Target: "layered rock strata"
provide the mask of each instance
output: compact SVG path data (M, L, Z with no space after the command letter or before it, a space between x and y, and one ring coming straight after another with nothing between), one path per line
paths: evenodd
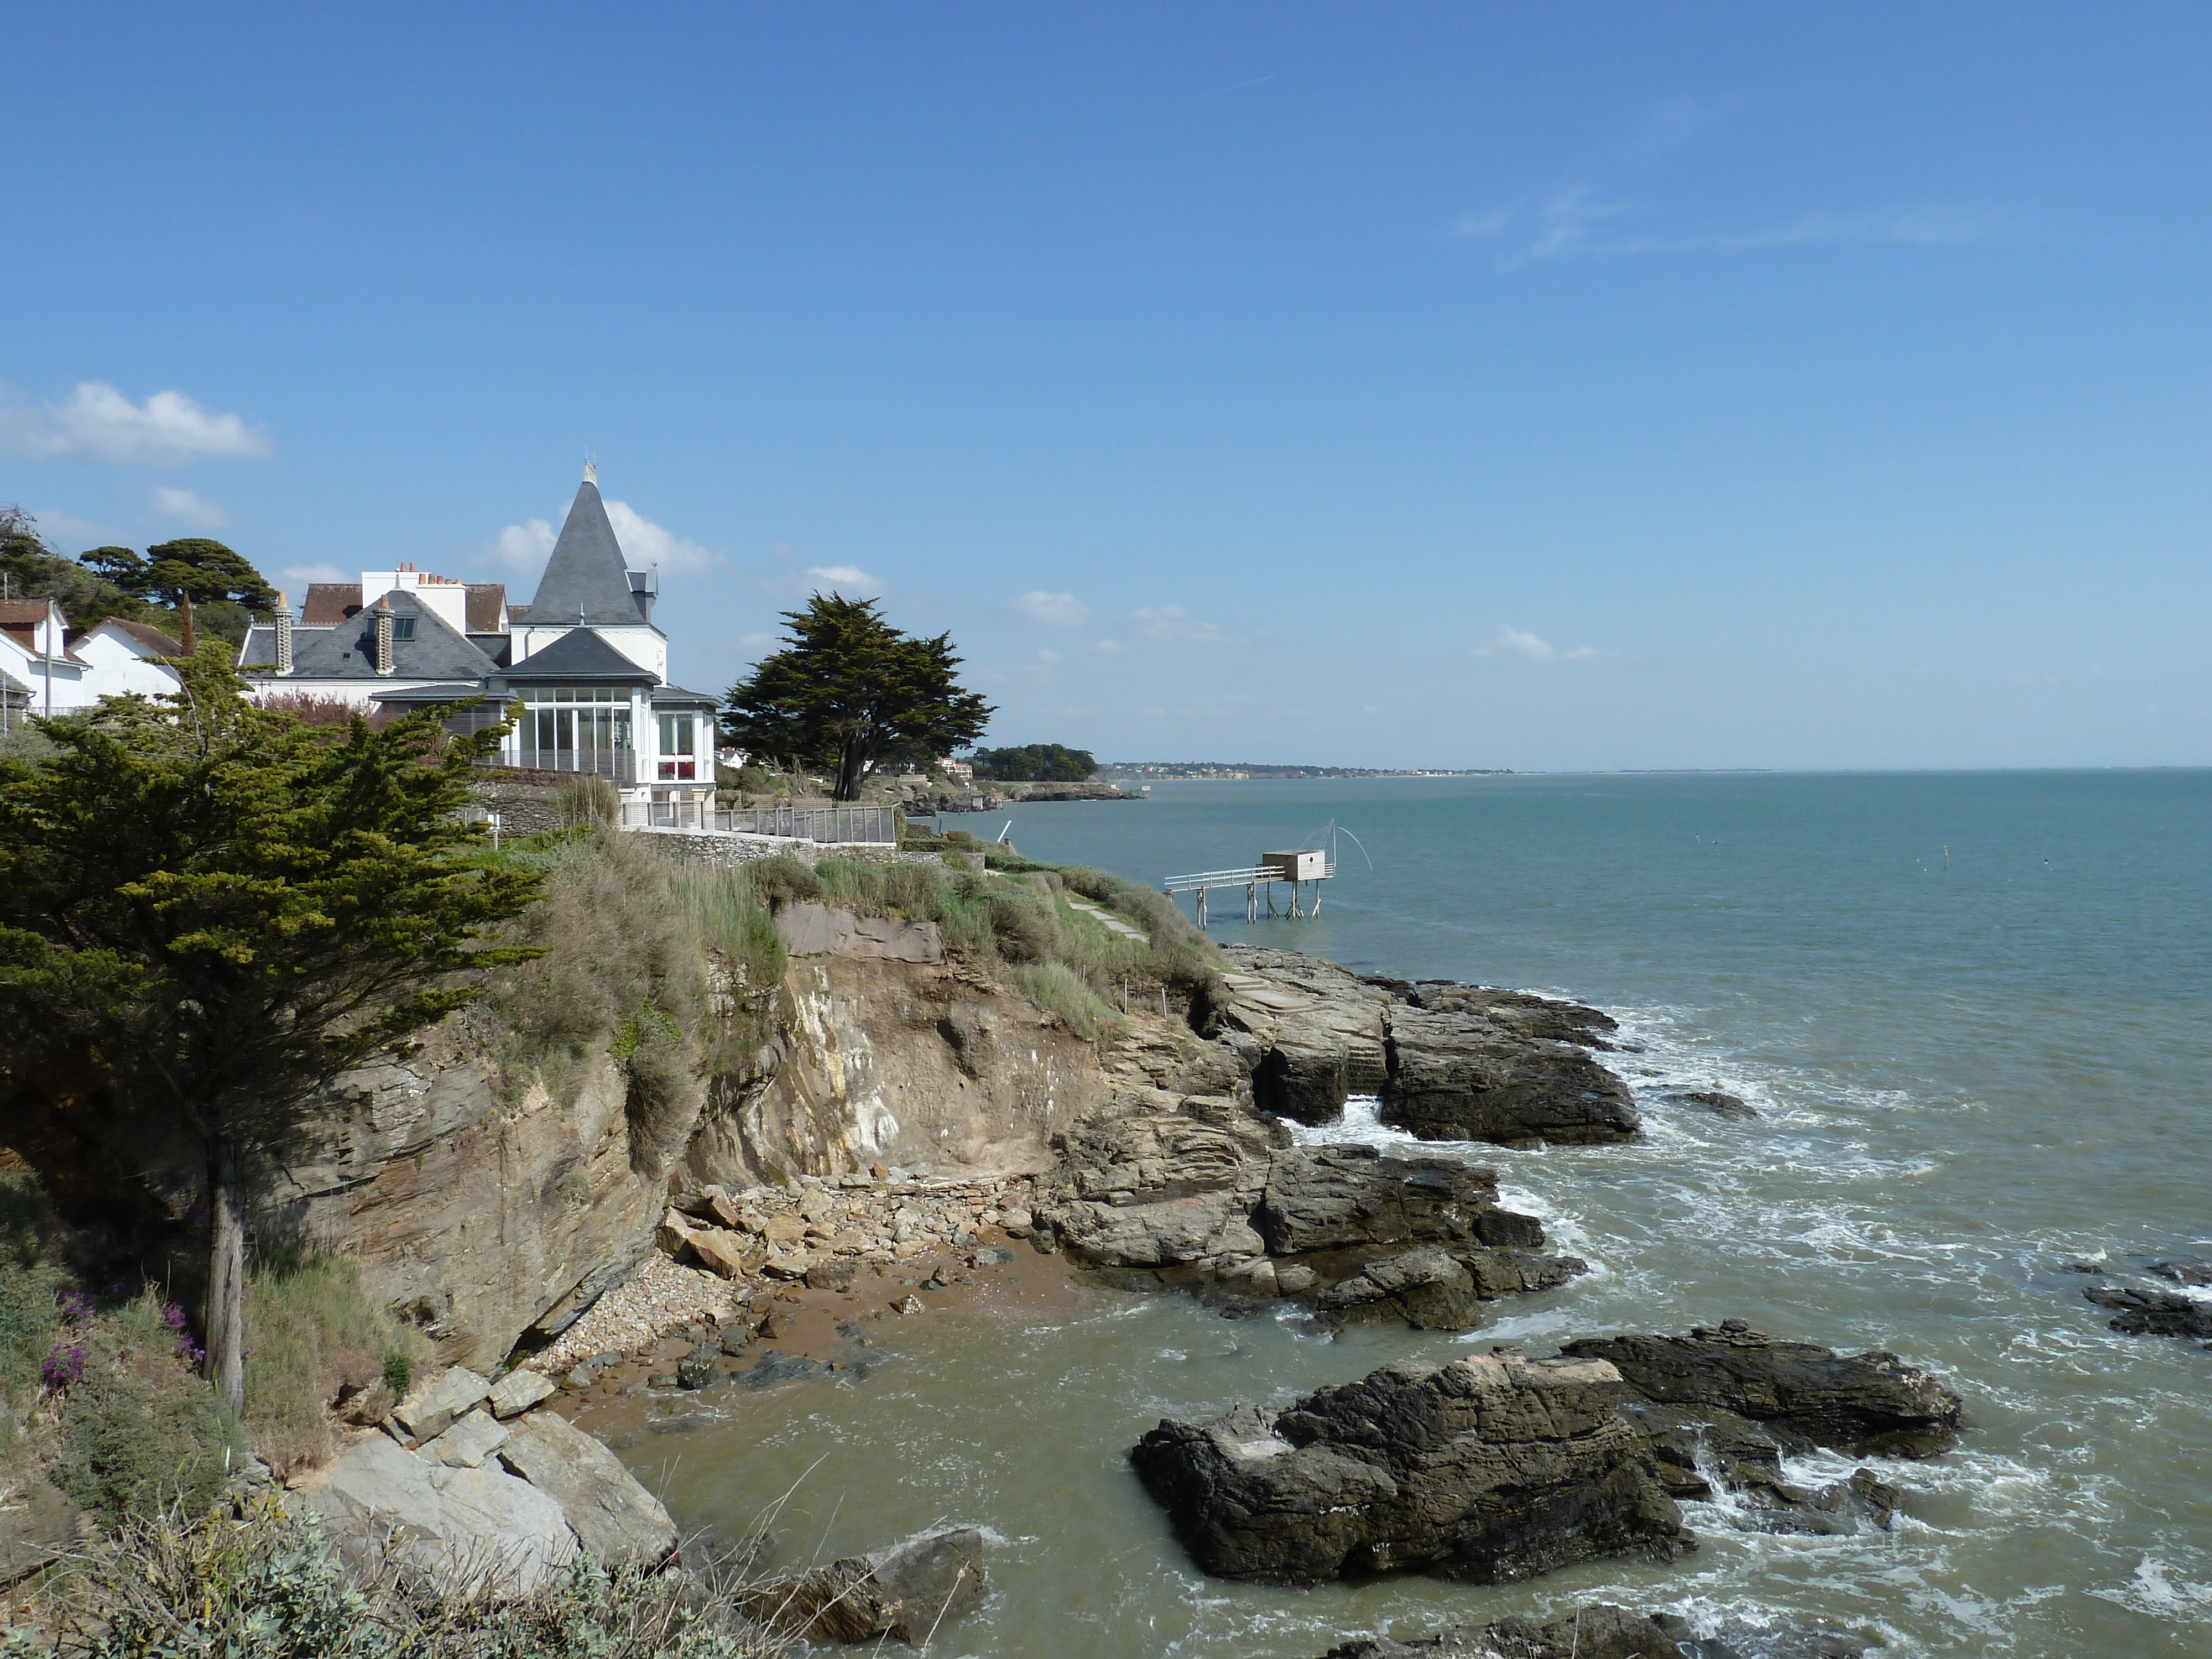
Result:
M1298 1585L1385 1572L1416 1571L1474 1582L1504 1583L1601 1556L1672 1559L1694 1546L1674 1504L1648 1474L1636 1435L1613 1408L1622 1394L1619 1373L1604 1361L1532 1361L1503 1352L1440 1366L1408 1362L1386 1367L1354 1383L1322 1389L1276 1413L1246 1405L1204 1425L1164 1420L1132 1450L1133 1464L1199 1565L1209 1574Z
M1294 953L1231 945L1224 994L1212 1011L1224 1039L1250 1066L1255 1101L1261 1109L1312 1126L1335 1121L1351 1094L1380 1095L1383 1121L1431 1139L1478 1139L1510 1144L1608 1142L1633 1137L1641 1123L1628 1088L1589 1054L1607 1048L1616 1023L1597 1009L1525 994L1441 981L1410 982L1358 976L1334 963Z
M1955 1445L1962 1409L1957 1395L1887 1352L1848 1356L1812 1345L1779 1340L1730 1321L1679 1337L1638 1335L1569 1342L1565 1354L1613 1364L1626 1387L1620 1414L1638 1432L1659 1481L1680 1500L1715 1498L1717 1488L1736 1495L1736 1523L1751 1530L1839 1534L1869 1523L1886 1529L1901 1500L1899 1492L1865 1469L1820 1487L1789 1480L1783 1460L1820 1447L1858 1456L1929 1457Z

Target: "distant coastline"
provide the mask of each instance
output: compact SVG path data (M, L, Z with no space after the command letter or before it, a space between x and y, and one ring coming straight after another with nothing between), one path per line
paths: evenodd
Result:
M1094 774L1098 781L1114 783L1183 780L1227 781L1264 779L1504 776L1514 775L1510 769L1381 769L1239 763L1102 763Z

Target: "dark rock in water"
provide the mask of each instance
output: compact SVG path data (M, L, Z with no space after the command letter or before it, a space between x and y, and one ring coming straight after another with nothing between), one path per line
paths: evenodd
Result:
M1482 1221L1497 1203L1496 1172L1439 1158L1403 1159L1381 1157L1372 1147L1356 1146L1286 1148L1273 1156L1261 1203L1251 1218L1271 1255L1280 1256L1368 1243L1406 1245L1480 1241ZM1534 1242L1541 1244L1540 1224Z
M1718 1090L1696 1090L1669 1088L1661 1091L1666 1097L1700 1107L1724 1119L1734 1121L1749 1121L1759 1119L1759 1112L1738 1097Z
M747 1616L776 1629L814 1639L854 1643L888 1638L917 1646L928 1641L933 1632L980 1605L986 1592L982 1533L977 1528L962 1528L919 1534L882 1552L851 1558L745 1590L738 1601Z
M1330 1287L1316 1298L1317 1307L1352 1323L1402 1322L1415 1328L1454 1331L1471 1329L1479 1322L1479 1299L1471 1273L1444 1249L1433 1245L1369 1261L1359 1273Z
M1526 994L1470 986L1446 981L1419 981L1401 1000L1428 1011L1456 1013L1480 1018L1504 1033L1527 1039L1561 1042L1604 1050L1616 1046L1607 1039L1619 1030L1616 1020L1595 1007Z
M1502 1209L1490 1209L1477 1218L1476 1237L1487 1247L1541 1249L1545 1241L1541 1223L1537 1218Z
M1623 1393L1616 1370L1603 1362L1531 1361L1504 1351L1441 1366L1401 1362L1351 1384L1321 1389L1278 1413L1246 1406L1205 1425L1164 1420L1132 1450L1133 1464L1201 1569L1220 1576L1291 1585L1385 1572L1419 1571L1474 1582L1507 1582L1591 1558L1628 1556L1670 1560L1694 1547L1675 1506L1649 1475L1636 1435L1613 1408Z
M2146 1270L2154 1275L2186 1286L2201 1287L2212 1285L2212 1262L2200 1258L2187 1257L2152 1261Z
M2212 1304L2172 1292L2101 1285L2085 1289L2084 1297L2099 1306L2118 1310L2118 1316L2110 1322L2110 1328L2126 1334L2167 1335L2195 1339L2212 1338Z
M1588 1264L1578 1257L1544 1255L1516 1249L1489 1249L1455 1251L1456 1259L1470 1272L1479 1298L1490 1300L1513 1294L1528 1293L1556 1287L1588 1271Z
M721 1345L719 1340L700 1341L678 1361L676 1374L678 1382L684 1389L695 1390L703 1389L714 1381L718 1372L718 1361L721 1354Z
M722 1354L735 1357L741 1353L754 1340L756 1328L752 1321L740 1315L725 1322L719 1329L719 1346Z
M1659 1623L1611 1604L1597 1603L1540 1626L1519 1618L1510 1618L1483 1626L1460 1626L1410 1644L1383 1638L1357 1641L1332 1649L1324 1659L1686 1659L1691 1650L1682 1648Z
M2075 1261L2064 1265L2063 1271L2091 1276L2104 1276L2107 1271L2102 1265L2083 1261Z
M830 1376L828 1365L769 1348L753 1367L732 1374L732 1381L755 1391L787 1381Z
M1429 1139L1480 1139L1512 1145L1542 1141L1576 1144L1628 1139L1638 1131L1641 1121L1626 1085L1577 1045L1513 1036L1471 1014L1401 1006L1389 1018L1390 1081L1381 1109L1382 1120Z
M1334 963L1295 953L1231 947L1223 984L1225 994L1213 1009L1219 1024L1254 1056L1251 1085L1255 1103L1261 1110L1315 1127L1337 1121L1350 1094L1379 1094L1386 1080L1384 1015L1394 1001L1389 991L1364 981Z
M1563 1346L1569 1356L1611 1361L1632 1390L1661 1405L1713 1407L1815 1443L1851 1454L1926 1457L1948 1449L1956 1443L1960 1407L1957 1395L1887 1352L1846 1357L1813 1345L1783 1341L1753 1331L1742 1321L1728 1321L1717 1328L1698 1328L1688 1337L1638 1336L1582 1340Z

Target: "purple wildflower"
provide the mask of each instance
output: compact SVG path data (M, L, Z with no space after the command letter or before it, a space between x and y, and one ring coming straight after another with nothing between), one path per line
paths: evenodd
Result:
M73 1385L82 1380L85 1362L85 1350L80 1346L63 1346L58 1340L46 1357L41 1371L42 1380L50 1386L58 1388Z

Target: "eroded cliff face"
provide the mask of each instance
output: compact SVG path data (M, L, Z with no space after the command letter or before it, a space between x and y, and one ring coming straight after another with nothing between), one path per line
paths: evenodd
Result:
M808 1174L831 1176L862 1170L875 1162L1024 1173L1043 1168L1052 1136L1103 1102L1107 1086L1093 1048L1027 1000L952 963L888 960L865 954L795 956L777 994L776 1034L747 1070L710 1078L702 1121L683 1163L695 1184L755 1185Z
M556 1097L538 1075L506 1089L491 1066L458 1053L443 1030L406 1060L345 1073L325 1091L310 1143L269 1172L273 1216L315 1246L358 1260L367 1287L434 1337L444 1359L479 1370L495 1365L532 1328L557 1332L647 1251L666 1187L666 1167L634 1159L625 1107L628 1082L612 1059L594 1055Z

